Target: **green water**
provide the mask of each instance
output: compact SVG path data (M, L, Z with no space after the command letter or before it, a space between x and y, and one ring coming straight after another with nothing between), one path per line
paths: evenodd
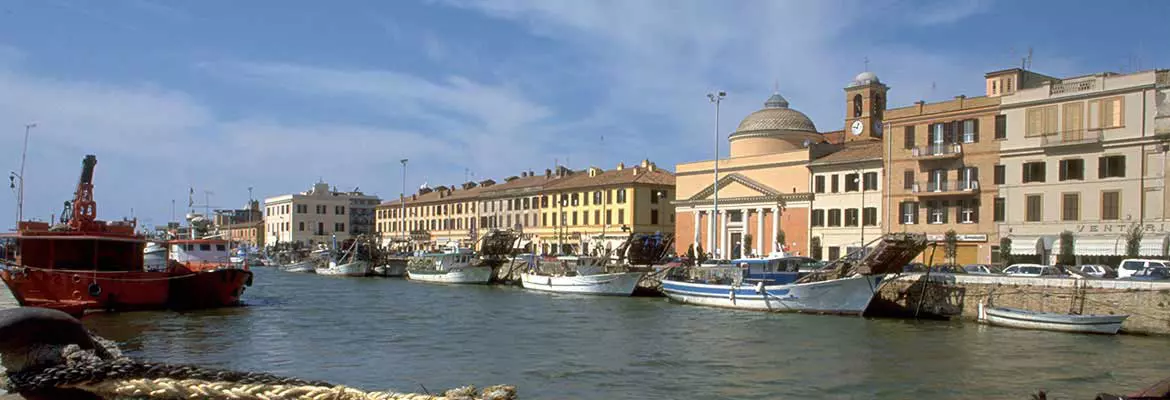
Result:
M627 399L930 398L1027 398L1038 389L1046 389L1057 398L1091 398L1099 392L1129 392L1170 376L1170 347L1166 338L1077 335L1016 330L949 322L919 322L848 317L756 313L678 305L664 299L563 296L527 292L514 287L426 285L396 279L323 277L258 269L254 287L245 294L248 307L185 313L132 313L86 316L85 323L99 334L120 342L130 355L145 359L270 372L335 382L371 390L434 391L461 385L517 384L522 398Z

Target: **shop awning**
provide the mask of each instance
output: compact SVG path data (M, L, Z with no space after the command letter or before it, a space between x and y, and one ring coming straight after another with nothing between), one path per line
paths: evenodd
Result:
M1112 256L1125 254L1125 240L1120 236L1106 236L1102 237L1074 237L1073 254L1083 256ZM1054 254L1059 254L1063 242L1058 238L1053 243L1052 250Z
M1140 243L1139 255L1143 256L1162 257L1166 255L1166 250L1170 245L1170 235L1164 234L1154 234L1156 235L1145 234ZM1123 248L1125 242L1123 238ZM1124 250L1121 254L1125 254Z
M1010 236L1011 242L1011 255L1035 255L1054 250L1053 244L1059 237L1052 235L1018 235L1016 236Z

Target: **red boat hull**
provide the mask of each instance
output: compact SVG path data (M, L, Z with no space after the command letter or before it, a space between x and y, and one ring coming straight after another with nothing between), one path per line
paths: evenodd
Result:
M75 315L81 315L88 311L127 311L173 309L211 308L238 305L245 286L251 283L251 271L228 269L214 271L188 272L146 272L53 270L26 268L0 269L0 276L21 305L56 309Z

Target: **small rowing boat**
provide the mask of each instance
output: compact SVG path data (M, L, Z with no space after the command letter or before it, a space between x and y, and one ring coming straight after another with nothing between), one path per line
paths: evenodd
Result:
M1118 333L1123 322L1127 319L1128 315L1111 315L1089 314L1083 315L1025 310L1012 308L986 306L982 303L978 304L978 320L993 325L1025 329L1044 330L1079 333L1114 334Z

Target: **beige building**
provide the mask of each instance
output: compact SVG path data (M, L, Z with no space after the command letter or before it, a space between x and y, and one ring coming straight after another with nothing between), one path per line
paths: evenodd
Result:
M1002 179L995 210L1000 235L1011 239L1011 254L1045 263L1053 263L1061 247L1058 238L1063 230L1074 233L1074 251L1080 262L1105 262L1113 264L1126 253L1126 232L1137 225L1145 228L1140 255L1165 257L1170 229L1166 223L1170 198L1166 197L1167 140L1170 129L1170 107L1167 70L1126 74L1104 73L1060 79L1048 77L1036 85L1002 95L1002 113L1006 126L1006 136L999 141L1001 156L996 179Z
M458 188L443 186L433 188L423 185L418 192L404 199L383 202L375 208L376 229L382 240L383 245L393 249L404 250L432 249L451 246L469 247L477 240L478 212L478 194L485 189L484 185L491 186L491 181L465 183Z
M351 201L356 200L366 203L378 201L377 197L363 194L359 192L340 192L333 189L325 182L317 182L309 191L272 197L265 199L264 228L266 233L263 244L268 245L297 242L306 245L314 245L320 243L330 243L335 235L339 242L351 238Z
M675 176L670 172L659 168L647 159L629 168L622 162L612 171L591 167L583 171L572 172L562 168L557 174L561 177L544 186L539 197L540 208L533 219L537 226L531 239L536 250L542 254L597 254L614 249L624 243L630 233L673 233L675 223L674 206L669 203L675 189Z
M246 244L252 246L259 246L265 243L264 238L264 228L266 224L261 218L253 222L243 222L234 224L222 225L219 229L224 238L233 242Z
M824 260L833 260L857 250L883 235L883 207L884 197L882 143L878 141L858 141L848 143L840 150L811 162L809 166L812 181L810 185L814 194L809 221L810 250L809 255L814 258Z

